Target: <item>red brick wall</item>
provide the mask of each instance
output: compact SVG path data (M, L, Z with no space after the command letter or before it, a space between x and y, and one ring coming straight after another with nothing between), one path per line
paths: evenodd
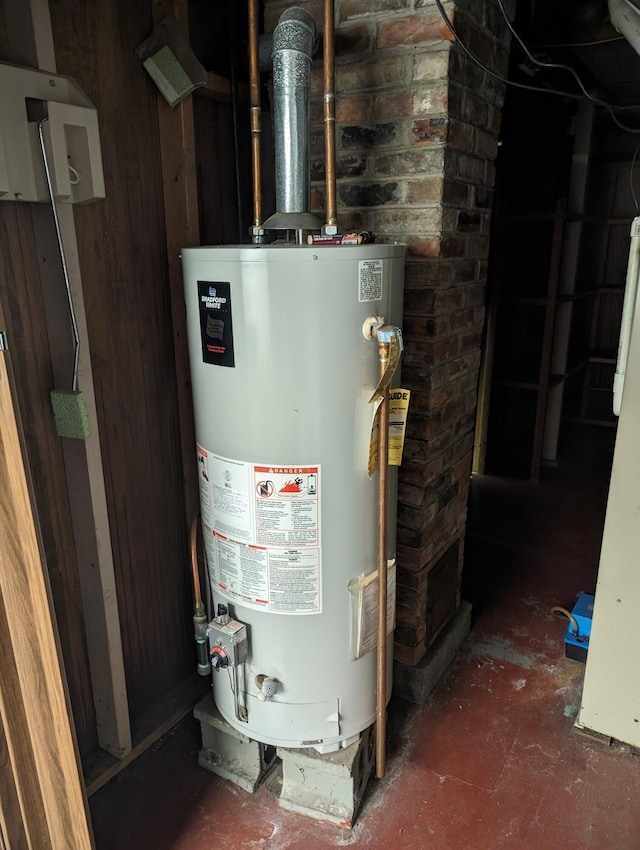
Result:
M400 476L398 518L398 590L396 658L416 664L458 607L483 321L490 209L503 86L460 52L432 0L336 0L336 127L339 223L347 230L372 230L383 242L400 241L407 245L405 292L403 384L413 390L408 435ZM455 6L455 25L466 43L487 66L505 74L508 42L497 5L491 0L463 0ZM322 70L318 61L313 74L314 100L312 153L313 207L324 209L322 113ZM295 3L266 0L266 29L273 29L283 9ZM304 7L322 24L322 1L296 3ZM446 3L447 13L454 18L454 4Z

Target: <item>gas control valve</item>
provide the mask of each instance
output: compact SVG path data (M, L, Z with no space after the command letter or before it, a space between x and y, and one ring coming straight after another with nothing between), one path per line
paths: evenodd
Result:
M246 660L248 652L247 626L229 617L225 610L224 614L217 616L208 626L206 632L209 640L211 665L214 670L227 668L241 664Z

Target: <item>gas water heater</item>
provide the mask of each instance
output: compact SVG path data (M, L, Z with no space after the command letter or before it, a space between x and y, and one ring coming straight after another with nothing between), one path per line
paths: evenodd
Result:
M375 573L377 529L376 482L367 474L372 418L371 395L378 382L377 347L364 337L363 327L373 315L394 326L401 323L404 249L397 245L281 245L189 248L182 251L196 436L202 522L212 598L222 609L209 628L215 702L224 719L247 736L267 744L289 747L315 747L323 753L349 744L376 719L375 619L367 602L366 577ZM395 551L395 472L389 472L389 559ZM391 693L391 663L387 664L387 696Z

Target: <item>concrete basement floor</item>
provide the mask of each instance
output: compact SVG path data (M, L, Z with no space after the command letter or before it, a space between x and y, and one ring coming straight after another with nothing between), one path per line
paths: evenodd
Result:
M611 454L611 433L582 430L573 442L567 464L545 471L541 485L486 476L473 478L463 595L474 604L474 622L470 638L430 699L420 708L394 698L390 706L388 773L383 781L371 781L356 825L350 832L282 810L266 786L251 796L198 767L199 729L192 719L184 721L90 800L98 850L149 848L156 850L193 850L259 848L286 850L343 847L443 850L496 850L500 848L626 850L640 848L640 758L626 746L593 744L571 730L579 706L584 666L563 656L564 624L548 613L555 603L571 608L578 592L594 590Z

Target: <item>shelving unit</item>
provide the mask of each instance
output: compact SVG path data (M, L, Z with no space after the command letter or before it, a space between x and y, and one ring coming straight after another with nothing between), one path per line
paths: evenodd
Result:
M551 368L555 325L559 301L568 187L568 166L572 152L571 115L574 107L563 102L544 107L536 98L522 95L517 102L518 116L503 144L492 226L488 294L488 316L481 381L473 471L539 480L548 393L556 380ZM540 121L554 125L554 137L541 136L535 157L524 157L521 151L530 149L530 139L540 125Z
M504 172L510 185L519 184L519 208L514 208L512 192L505 203L499 194L494 209L485 354L481 377L473 471L539 480L541 465L557 462L564 423L576 422L591 426L616 427L612 406L612 392L628 256L630 224L635 214L629 183L631 163L626 159L607 160L607 145L597 151L592 143L595 115L594 106L582 103L572 117L565 111L566 148L555 158L542 148L534 168L530 160L519 160L515 148ZM516 133L524 134L536 115L526 113ZM563 116L559 108L553 120L560 128Z
M541 460L547 463L553 463L557 460L560 431L567 384L584 370L588 362L588 354L585 346L576 343L576 328L583 325L585 313L589 312L590 290L588 285L582 288L579 273L581 251L585 234L587 192L589 179L594 108L592 103L581 103L574 119L574 142L567 199L567 211L563 239L559 286L559 295L554 327L552 352L550 368L552 374L547 399L541 455Z

